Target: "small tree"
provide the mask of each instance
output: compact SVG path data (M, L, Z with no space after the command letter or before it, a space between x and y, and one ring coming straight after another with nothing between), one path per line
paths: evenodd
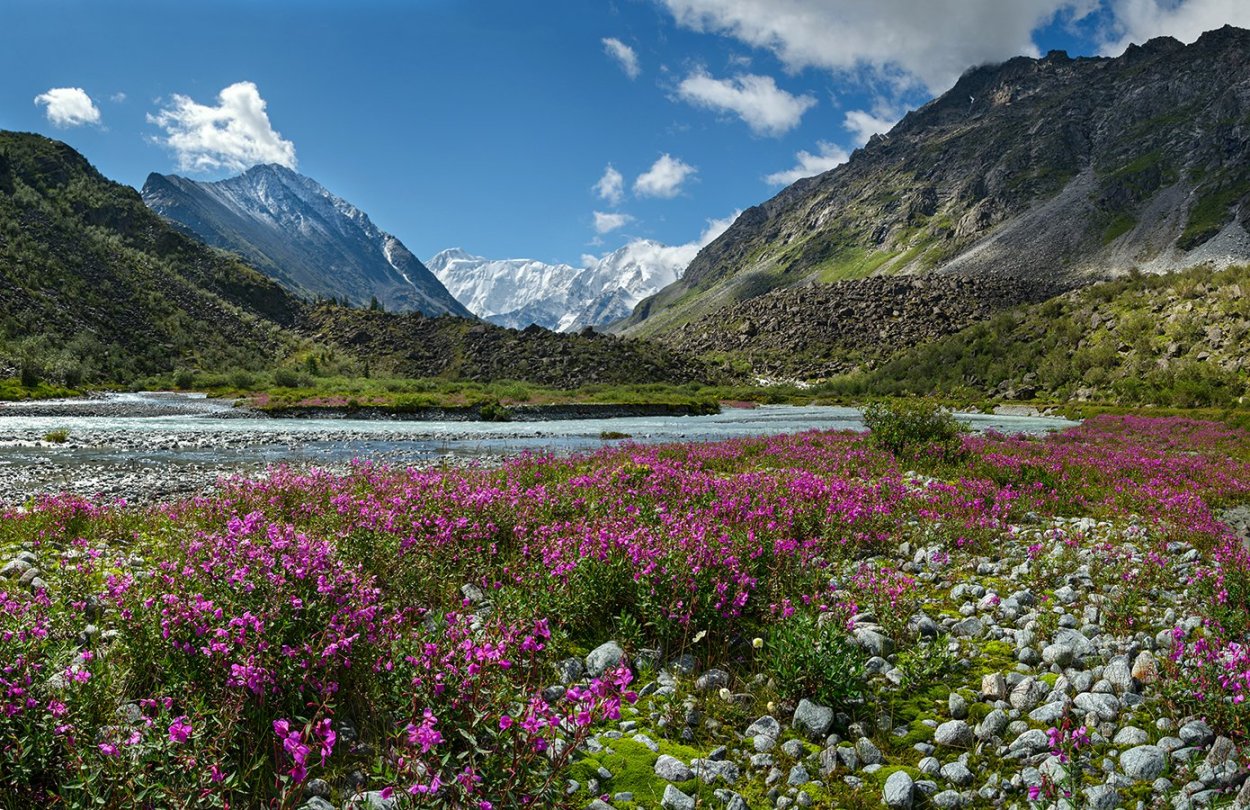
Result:
M949 412L930 399L902 399L893 401L872 403L863 409L863 419L870 432L870 441L875 445L901 458L918 459L928 455L934 455L941 459L952 460L963 455L962 436L968 429Z

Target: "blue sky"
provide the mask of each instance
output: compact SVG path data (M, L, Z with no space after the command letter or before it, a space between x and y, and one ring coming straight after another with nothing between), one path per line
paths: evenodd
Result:
M108 177L139 187L151 171L216 180L258 160L286 162L362 208L423 258L452 245L493 258L521 256L574 263L644 237L675 245L699 240L713 222L773 196L787 180L831 166L902 113L947 88L966 66L1059 48L1084 55L1120 53L1126 43L1168 33L1185 41L1226 22L1250 27L1250 4L1242 0L643 0L229 0L215 1L4 0L0 14L0 128L33 131L62 139L81 151Z

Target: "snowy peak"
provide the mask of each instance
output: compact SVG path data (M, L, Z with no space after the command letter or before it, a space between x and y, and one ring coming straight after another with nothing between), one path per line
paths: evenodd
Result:
M306 296L344 298L356 305L368 304L374 297L389 310L470 316L468 312L396 237L379 229L364 212L310 178L275 163L253 166L240 175L216 182L200 182L177 176L150 175L141 193L147 204L179 228L213 246L239 253L245 260L284 285Z
M696 245L670 247L648 240L637 240L583 267L546 263L531 259L490 260L457 248L444 250L428 261L432 272L461 303L480 317L513 328L523 328L533 323L558 331L576 331L587 326L604 326L629 315L638 302L677 280L699 249Z

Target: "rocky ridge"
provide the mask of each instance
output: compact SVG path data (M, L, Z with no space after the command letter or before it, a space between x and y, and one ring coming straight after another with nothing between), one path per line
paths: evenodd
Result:
M1157 38L1116 58L1072 58L1061 52L970 69L950 91L904 117L888 134L874 137L845 164L816 177L800 180L763 204L749 209L721 236L701 251L680 281L640 304L624 330L642 335L673 331L697 318L779 287L879 274L944 272L1021 274L1044 281L1080 282L1140 268L1169 271L1206 261L1230 265L1250 258L1247 234L1250 140L1250 32L1226 26L1187 46L1171 38Z

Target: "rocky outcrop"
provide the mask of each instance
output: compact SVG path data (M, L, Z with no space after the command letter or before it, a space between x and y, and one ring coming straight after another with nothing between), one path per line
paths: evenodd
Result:
M918 277L879 277L778 290L724 310L664 336L663 341L684 354L724 356L749 365L754 374L769 377L823 378L866 365L900 350L946 335L988 318L1007 307L1048 299L1063 290L1055 284L1012 276L965 276L938 275Z

